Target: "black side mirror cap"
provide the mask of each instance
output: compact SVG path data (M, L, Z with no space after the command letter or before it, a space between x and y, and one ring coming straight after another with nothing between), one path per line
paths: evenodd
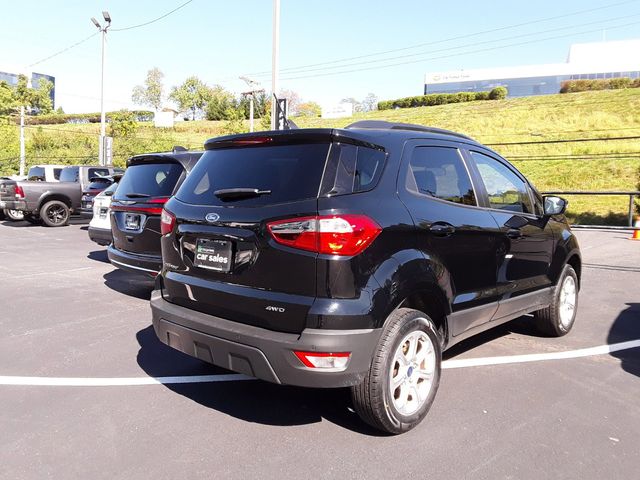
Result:
M547 216L559 215L564 214L566 210L568 205L568 201L563 198L555 196L543 196L544 206L544 215Z

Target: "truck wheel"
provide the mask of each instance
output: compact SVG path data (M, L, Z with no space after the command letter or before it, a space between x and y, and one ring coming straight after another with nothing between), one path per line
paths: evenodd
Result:
M571 265L566 265L555 288L551 305L534 313L537 330L544 335L552 337L558 337L566 335L572 328L574 324L577 311L578 301L578 280L575 271Z
M369 371L363 382L351 388L354 409L365 422L377 429L393 434L403 433L415 427L427 414L434 400L439 384L441 364L441 352L439 336L432 320L425 314L416 310L402 308L393 312L388 319L384 328Z
M57 200L53 200L44 204L40 211L40 217L45 225L51 227L60 227L68 224L70 213L70 211L66 204Z
M22 212L17 210L15 210L5 209L3 212L6 218L12 221L19 221L23 220L24 216Z

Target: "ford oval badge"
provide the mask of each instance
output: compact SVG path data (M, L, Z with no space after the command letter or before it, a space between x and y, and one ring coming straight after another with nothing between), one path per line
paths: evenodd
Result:
M208 222L212 223L217 222L220 218L220 216L216 213L209 213L205 216L205 220Z

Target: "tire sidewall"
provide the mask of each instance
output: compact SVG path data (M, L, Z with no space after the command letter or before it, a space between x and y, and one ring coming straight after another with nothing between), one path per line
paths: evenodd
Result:
M4 213L5 217L11 221L18 221L23 220L24 216L25 215L19 216L21 215L16 216L13 212L20 212L16 210L5 209L3 213Z
M404 322L397 331L386 358L384 362L383 394L384 404L389 421L399 430L407 430L411 428L421 421L427 414L435 398L439 386L441 366L441 350L439 336L432 321L427 315L420 312L415 312L412 318ZM436 367L434 371L434 376L431 388L427 399L417 412L410 415L404 415L397 411L391 398L390 384L390 374L391 364L394 360L394 355L401 342L407 334L418 330L425 332L429 337L433 345L435 351Z
M66 225L69 221L70 211L66 204L62 202L57 200L52 201L48 202L43 206L41 210L40 217L46 226L51 227L58 227ZM54 223L49 220L47 213L48 210L55 206L60 206L64 208L65 212L65 220L59 223Z
M555 310L554 314L555 324L554 326L560 335L568 334L574 326L577 313L579 298L579 285L577 275L574 269L569 265L565 265L556 289L555 296ZM567 327L562 324L560 310L560 298L565 279L569 276L573 277L576 291L575 302L572 319Z

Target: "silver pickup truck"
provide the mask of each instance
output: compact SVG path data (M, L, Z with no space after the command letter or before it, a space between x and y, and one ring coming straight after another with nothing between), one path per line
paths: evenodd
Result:
M26 181L0 181L0 208L22 211L26 220L32 223L37 223L41 221L47 226L56 227L66 225L71 215L79 212L83 192L89 185L94 178L110 176L122 170L111 167L88 166L69 166L62 169L58 182ZM109 184L105 183L105 189Z
M58 182L61 170L66 166L62 165L44 164L42 165L34 165L30 167L26 176L13 175L13 176L0 177L0 184L7 182L23 180L36 181ZM2 208L0 211L0 220L18 221L23 220L23 213L19 211Z

